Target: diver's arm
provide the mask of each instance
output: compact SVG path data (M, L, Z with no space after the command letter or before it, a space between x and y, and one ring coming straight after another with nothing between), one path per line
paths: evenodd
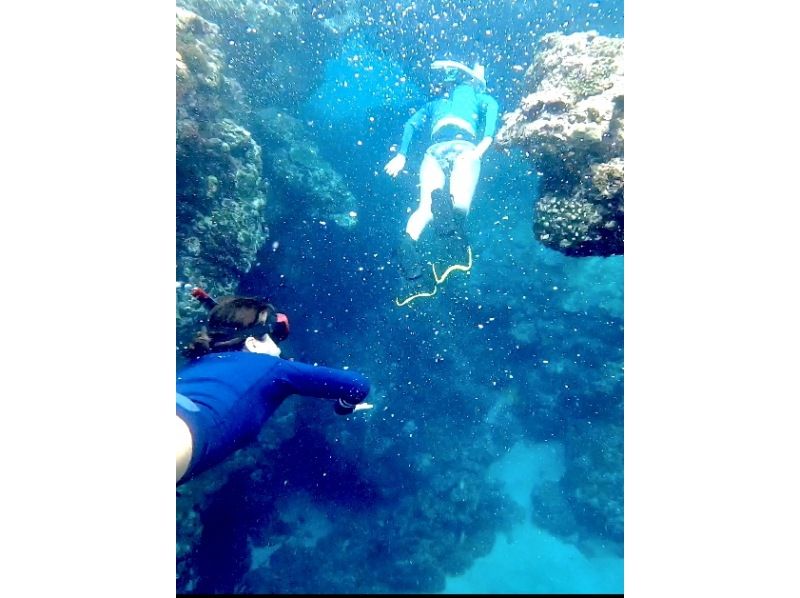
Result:
M484 137L481 142L476 145L475 149L476 157L480 159L484 154L493 141L493 137Z
M406 156L415 130L421 126L427 119L427 115L430 103L426 105L410 117L405 123L404 128L403 135L398 153Z
M428 115L432 102L429 103L412 115L405 123L403 135L398 153L385 165L384 171L394 178L405 168L407 152L415 131L418 128L428 119Z
M493 141L493 137L496 130L499 107L497 101L487 94L483 94L483 102L485 109L485 115L484 136L480 143L477 144L475 151L478 158L482 157Z
M362 402L370 392L370 384L367 378L357 372L320 366L313 366L305 363L284 361L282 367L281 378L289 384L294 394L330 399L336 399L335 409L338 414L345 415L354 411L372 407Z
M414 133L415 129L427 120L428 111L430 107L430 102L412 116L405 122L403 135L398 153L385 165L384 171L391 176L395 177L402 171L406 163L406 155Z
M415 126L408 122L404 126L402 139L399 147L398 154L399 155L407 156L408 149L413 136L415 130Z

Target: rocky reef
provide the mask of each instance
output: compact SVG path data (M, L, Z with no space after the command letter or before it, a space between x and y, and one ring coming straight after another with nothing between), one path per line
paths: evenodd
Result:
M237 82L228 75L218 26L179 6L176 10L176 87L177 103L176 126L176 235L177 281L206 286L219 295L232 292L243 273L248 271L267 236L263 213L266 202L265 186L261 178L261 150L250 134L240 123L248 111ZM196 318L202 310L180 285L177 300L177 345L182 346L190 337Z
M566 458L566 471L564 477L557 482L549 482L536 489L531 498L533 505L533 519L537 525L569 540L585 549L589 541L600 539L620 551L624 540L624 527L623 432L621 423L607 423L573 422L569 425Z
M624 128L623 39L600 36L594 31L567 35L552 33L544 35L535 49L535 59L524 75L530 93L521 99L517 108L504 116L497 138L499 145L505 148L521 148L540 176L540 195L537 201L533 225L536 238L546 246L571 256L608 255L623 254L624 192Z
M504 332L495 338L483 367L495 372L512 371L513 377L499 374L494 381L492 421L507 432L507 437L520 436L532 443L557 442L565 446L563 476L538 484L530 498L535 525L577 546L586 554L592 554L601 541L607 553L620 555L623 538L623 431L624 353L623 256L573 259L533 243L532 231L525 221L509 224L509 239L475 246L477 259L494 265L491 269L473 269L469 278L481 300L482 310L496 318L491 324ZM480 340L466 338L475 331L461 330L462 346L478 345ZM505 281L501 291L497 292L498 280ZM526 191L520 189L520 204Z
M246 95L253 105L297 106L318 86L324 74L324 61L332 55L340 38L357 20L351 2L330 1L312 10L303 2L283 0L179 0L178 4L218 25L224 42L230 71L246 90Z
M290 587L293 593L378 593L443 591L447 575L463 573L477 557L489 554L499 530L508 530L522 519L522 511L505 496L497 483L486 479L485 471L492 458L490 451L479 451L470 443L443 442L436 425L417 426L413 420L406 420L402 431L413 436L413 442L401 443L389 433L395 422L379 426L340 419L315 403L295 398L291 409L281 410L261 432L259 439L219 466L178 488L178 591L187 592L285 593Z
M297 519L286 520L295 497L283 502L281 512L265 535L265 541L274 549L268 564L251 568L237 589L246 593L281 593L286 591L286 579L293 579L292 593L372 593L439 592L445 589L446 576L463 573L476 558L488 554L494 544L497 522L484 513L498 513L508 527L515 511L498 490L491 492L479 475L460 479L446 475L440 487L407 491L399 501L376 500L361 506L328 504L318 515L327 520L328 533L319 538L299 539ZM280 532L287 523L292 533ZM452 509L443 508L444 504L454 505Z
M265 176L271 181L277 193L292 199L283 206L275 206L275 216L279 219L293 215L296 220L298 215L316 221L330 222L344 228L353 227L357 222L357 200L348 188L343 178L323 156L313 137L313 131L303 122L276 108L267 108L254 112L251 118L251 128L263 147L268 149L264 155L263 167Z
M242 552L238 560L244 562L244 570L236 571L240 576L247 571L248 547L239 543L266 525L263 518L268 517L273 508L271 493L246 495L242 504L234 505L237 510L234 514L226 512L228 505L225 494L219 494L223 488L228 492L241 492L263 481L273 470L274 461L271 457L279 446L293 436L296 430L296 419L293 411L287 410L273 420L274 424L263 428L257 441L237 452L233 458L225 461L202 475L178 487L178 495L176 501L176 585L179 593L196 591L201 569L214 568L213 563L209 564L207 559L215 557L203 543L219 544L223 550L234 553L237 546ZM238 518L241 513L242 519L251 527L244 529L232 522L231 518ZM224 520L221 526L232 532L227 538L219 538L220 519Z

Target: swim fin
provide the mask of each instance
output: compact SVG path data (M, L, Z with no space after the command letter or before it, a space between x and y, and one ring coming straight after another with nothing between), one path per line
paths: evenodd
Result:
M453 197L443 189L436 189L431 194L431 208L433 216L433 225L437 233L440 237L453 236L460 238L464 238L464 232L466 217L466 213L460 210L455 210L453 202Z
M397 248L396 253L401 272L406 279L412 280L421 277L423 272L422 261L414 240L405 233L403 239Z

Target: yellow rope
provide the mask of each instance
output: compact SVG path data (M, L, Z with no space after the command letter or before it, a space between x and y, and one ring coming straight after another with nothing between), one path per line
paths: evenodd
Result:
M457 270L466 272L471 269L473 261L472 256L471 246L468 245L467 249L468 251L468 265L455 264L447 268L441 277L438 277L435 266L436 265L432 264L433 274L437 285L443 283L452 271Z
M455 264L447 268L441 277L438 276L436 270L435 265L431 263L433 274L436 284L432 292L422 292L412 295L401 302L395 297L395 302L396 306L401 307L406 305L419 298L427 297L431 297L435 295L438 289L438 285L443 283L450 274L451 273L456 270L467 272L470 270L473 264L473 258L471 248L468 244L467 248L468 252L468 265Z
M434 290L431 292L422 292L412 295L401 302L396 298L394 303L399 307L406 305L412 301L419 298L426 297L430 297L436 294L438 287L434 285Z

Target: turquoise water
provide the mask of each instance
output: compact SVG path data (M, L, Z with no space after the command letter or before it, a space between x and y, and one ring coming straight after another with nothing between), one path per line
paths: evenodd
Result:
M265 55L243 53L228 63L253 114L274 115L274 106L306 126L320 155L354 197L358 223L350 228L337 227L322 218L297 217L305 205L295 188L272 180L267 197L268 239L236 286L240 293L266 295L292 318L292 333L284 352L298 360L363 371L372 381L374 410L341 420L310 398L291 397L266 424L258 442L238 452L226 465L183 487L178 502L178 539L191 548L179 553L178 592L291 593L621 593L623 589L623 256L571 258L537 243L531 225L539 178L521 153L489 150L466 228L476 260L469 273L455 273L434 297L400 310L393 303L397 274L391 255L418 194L416 174L424 142L417 138L409 156L408 173L392 180L382 172L410 109L428 98L427 63L437 52L482 58L501 113L514 109L524 88L516 65L529 65L532 40L540 33L597 30L601 35L623 36L622 2L468 2L355 5L362 20L348 32L316 44L313 30L306 41L319 57L317 81L304 93L278 95L262 89L269 76ZM221 27L223 44L246 45L252 35L210 2L185 2ZM266 160L277 146L254 126L252 133ZM301 15L320 14L338 3L300 3ZM309 149L289 139L289 156Z

